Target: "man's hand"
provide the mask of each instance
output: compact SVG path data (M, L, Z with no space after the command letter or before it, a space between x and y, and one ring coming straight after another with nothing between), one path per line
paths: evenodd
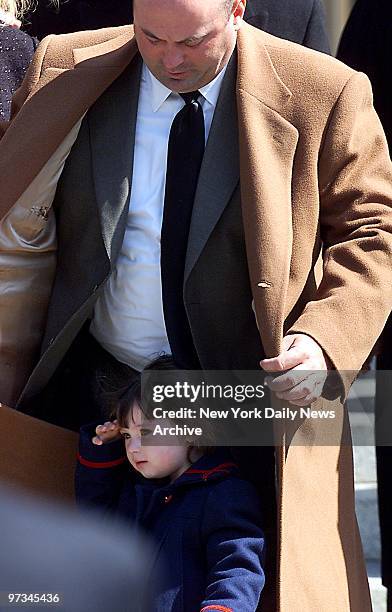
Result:
M98 425L95 430L96 434L92 439L93 444L97 445L101 445L121 438L120 429L116 420L112 421L108 421L101 425Z
M274 392L278 398L285 400L296 406L306 406L313 402L321 395L330 365L328 359L319 345L309 336L302 334L293 334L286 336L283 340L283 351L276 357L262 360L260 364L264 371L274 373L285 372L285 374L272 379L269 384L270 389Z

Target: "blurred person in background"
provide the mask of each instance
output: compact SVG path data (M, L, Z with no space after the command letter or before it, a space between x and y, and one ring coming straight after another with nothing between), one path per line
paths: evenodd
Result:
M392 88L391 73L392 51L392 0L358 0L353 9L340 41L337 57L355 69L366 73L372 84L374 96L374 105L383 125L391 153L392 149ZM392 612L392 445L392 436L390 422L390 398L392 394L392 381L390 372L392 368L392 314L377 345L376 423L376 437L385 436L383 444L376 447L379 513L382 551L382 582L388 590L388 612Z
M12 96L20 84L30 63L38 43L35 39L19 29L21 25L20 20L27 9L29 4L29 0L0 0L0 121L5 121L9 119Z

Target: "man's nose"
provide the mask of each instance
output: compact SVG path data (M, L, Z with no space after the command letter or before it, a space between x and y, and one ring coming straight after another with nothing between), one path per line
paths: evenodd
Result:
M184 56L183 52L180 48L176 46L172 46L167 48L164 53L163 58L163 64L166 70L171 72L175 72L184 62Z

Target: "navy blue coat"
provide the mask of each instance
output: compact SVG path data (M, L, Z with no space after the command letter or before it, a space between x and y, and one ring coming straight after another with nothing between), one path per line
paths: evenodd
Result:
M126 458L122 441L95 447L91 442L95 427L87 426L81 430L80 448L76 473L76 495L79 504L97 506L104 511L119 515L136 526L147 530L156 542L155 565L165 570L151 612L210 612L217 610L224 612L255 612L264 583L262 564L264 541L261 525L260 503L257 492L249 482L239 478L238 469L227 452L219 450L210 455L205 455L175 481L170 484L167 479L148 480L135 473Z
M37 44L36 40L17 28L5 25L0 21L0 121L8 121L10 113L12 96L20 85L29 66L35 51Z

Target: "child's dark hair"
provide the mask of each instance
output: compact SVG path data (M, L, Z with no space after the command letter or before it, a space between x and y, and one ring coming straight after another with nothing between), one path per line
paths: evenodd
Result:
M122 390L117 403L115 411L116 417L120 427L127 427L128 419L130 415L133 418L132 410L136 402L145 417L150 420L153 416L151 406L147 403L142 404L142 389L141 374L138 374L126 388ZM171 356L167 355L159 357L146 366L143 371L156 370L160 371L175 370L177 369Z
M142 402L142 389L141 374L138 374L126 388L122 390L115 407L115 416L120 427L128 428L129 418L133 418L133 409L136 404L140 409L144 416L149 420L153 419L153 409L150 402ZM174 361L170 355L164 355L159 357L146 366L143 371L173 371L178 370ZM189 462L192 463L191 457L193 448L197 448L205 454L213 452L214 446L208 446L189 444L187 457ZM174 418L172 422L177 422Z

